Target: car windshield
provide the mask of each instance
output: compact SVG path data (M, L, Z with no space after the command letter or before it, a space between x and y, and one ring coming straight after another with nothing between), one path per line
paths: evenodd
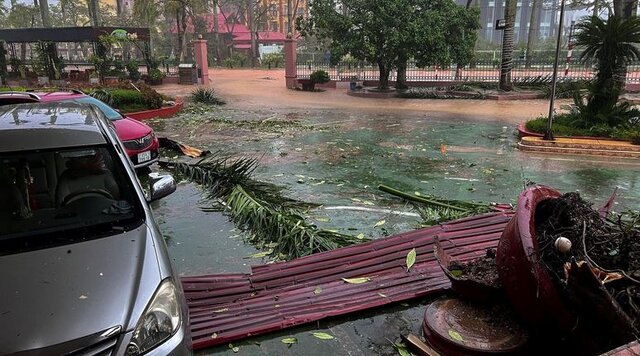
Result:
M141 207L130 179L112 147L105 145L58 150L0 153L0 196L2 200L0 207L0 255L78 242L116 234L126 231L142 223Z
M101 101L97 99L90 96L82 96L84 97L65 100L68 101L83 103L92 104L98 107L101 112L108 118L113 121L122 119L123 117L121 114L108 105Z

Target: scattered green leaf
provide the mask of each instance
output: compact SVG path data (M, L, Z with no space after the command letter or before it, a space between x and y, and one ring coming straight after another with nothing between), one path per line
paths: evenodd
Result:
M298 342L297 338L293 337L289 337L281 340L282 343L290 345L295 344Z
M361 240L365 238L365 235L362 233L361 233L357 235L356 238Z
M365 283L371 281L371 277L361 277L357 278L341 278L344 282L352 284L360 284Z
M384 225L386 222L386 220L381 220L377 222L374 226L374 228Z
M330 340L335 338L331 335L323 332L315 332L311 334L313 335L313 336L319 339L326 340Z
M261 258L265 257L269 255L273 252L272 250L268 250L268 251L261 252L253 254L247 257L248 258Z
M406 261L407 271L409 271L411 267L415 264L416 260L416 249L414 248L410 251L409 251L406 257Z
M451 329L448 332L449 336L453 339L457 341L463 341L463 340L462 336L456 331Z
M463 271L461 270L449 270L450 274L454 277L460 277L463 273Z
M322 293L322 288L320 287L316 287L314 290L314 294L316 294L317 295Z
M412 355L407 349L403 342L399 342L397 343L392 343L392 344L394 348L398 353L399 355L404 356L410 356Z

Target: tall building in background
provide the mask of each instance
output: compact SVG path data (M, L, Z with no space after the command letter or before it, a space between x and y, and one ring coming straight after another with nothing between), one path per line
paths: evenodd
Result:
M264 30L284 33L286 34L288 30L288 0L262 0L264 5L267 9L267 19ZM291 13L292 20L295 27L295 19L301 16L306 18L308 15L308 0L290 0L292 8Z
M500 45L502 40L502 30L495 30L495 20L504 19L505 0L473 0L472 7L480 7L480 20L481 28L478 32L479 38L490 44L496 45ZM550 37L555 37L558 26L560 6L561 0L542 0L542 4L538 10L539 14L538 18L540 22L538 37L540 41ZM532 0L518 0L515 24L515 43L526 43L529 30L529 24L532 8ZM566 4L565 11L565 33L573 20L577 22L581 17L590 15L589 12L583 9L572 8ZM466 0L455 0L459 5L466 6Z

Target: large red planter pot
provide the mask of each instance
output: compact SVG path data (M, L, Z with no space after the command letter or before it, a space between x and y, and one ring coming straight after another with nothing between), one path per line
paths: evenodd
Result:
M575 325L575 319L570 310L561 297L546 267L540 263L540 257L534 219L537 205L543 201L561 196L560 192L544 186L534 186L523 191L519 196L515 215L506 226L498 245L496 259L499 275L506 295L519 317L531 327L544 333L552 333L557 336L568 335Z

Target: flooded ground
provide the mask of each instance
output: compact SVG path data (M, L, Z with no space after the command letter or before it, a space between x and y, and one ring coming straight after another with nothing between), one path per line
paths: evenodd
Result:
M455 110L451 113L434 113L428 110L366 111L344 108L326 110L321 108L299 109L290 107L277 110L263 109L231 103L228 107L211 110L191 109L177 118L151 121L158 134L214 151L222 151L231 155L259 157L261 164L254 178L284 186L286 196L323 205L308 214L318 225L354 235L361 233L372 239L419 227L419 220L405 203L377 190L379 184L389 185L409 192L427 193L455 199L513 203L524 185L534 182L548 185L564 192L578 190L586 198L597 203L605 201L616 186L621 190L615 210L640 207L640 165L637 160L580 156L557 156L525 153L516 150L516 130L512 120L484 120L477 117L493 112L459 114L469 108ZM242 355L325 354L348 355L395 354L391 342L410 332L421 335L420 327L426 301L422 300L286 330L203 351L201 354L234 353L232 346ZM249 265L264 262L250 256L258 251L242 242L242 234L220 213L200 210L210 204L199 187L183 180L176 192L153 206L175 265L181 275L233 272L247 272ZM310 332L320 330L335 336L334 340L318 340ZM279 340L293 335L299 342L289 348ZM459 100L454 104L463 108L469 101ZM384 225L373 227L381 220L387 221Z

